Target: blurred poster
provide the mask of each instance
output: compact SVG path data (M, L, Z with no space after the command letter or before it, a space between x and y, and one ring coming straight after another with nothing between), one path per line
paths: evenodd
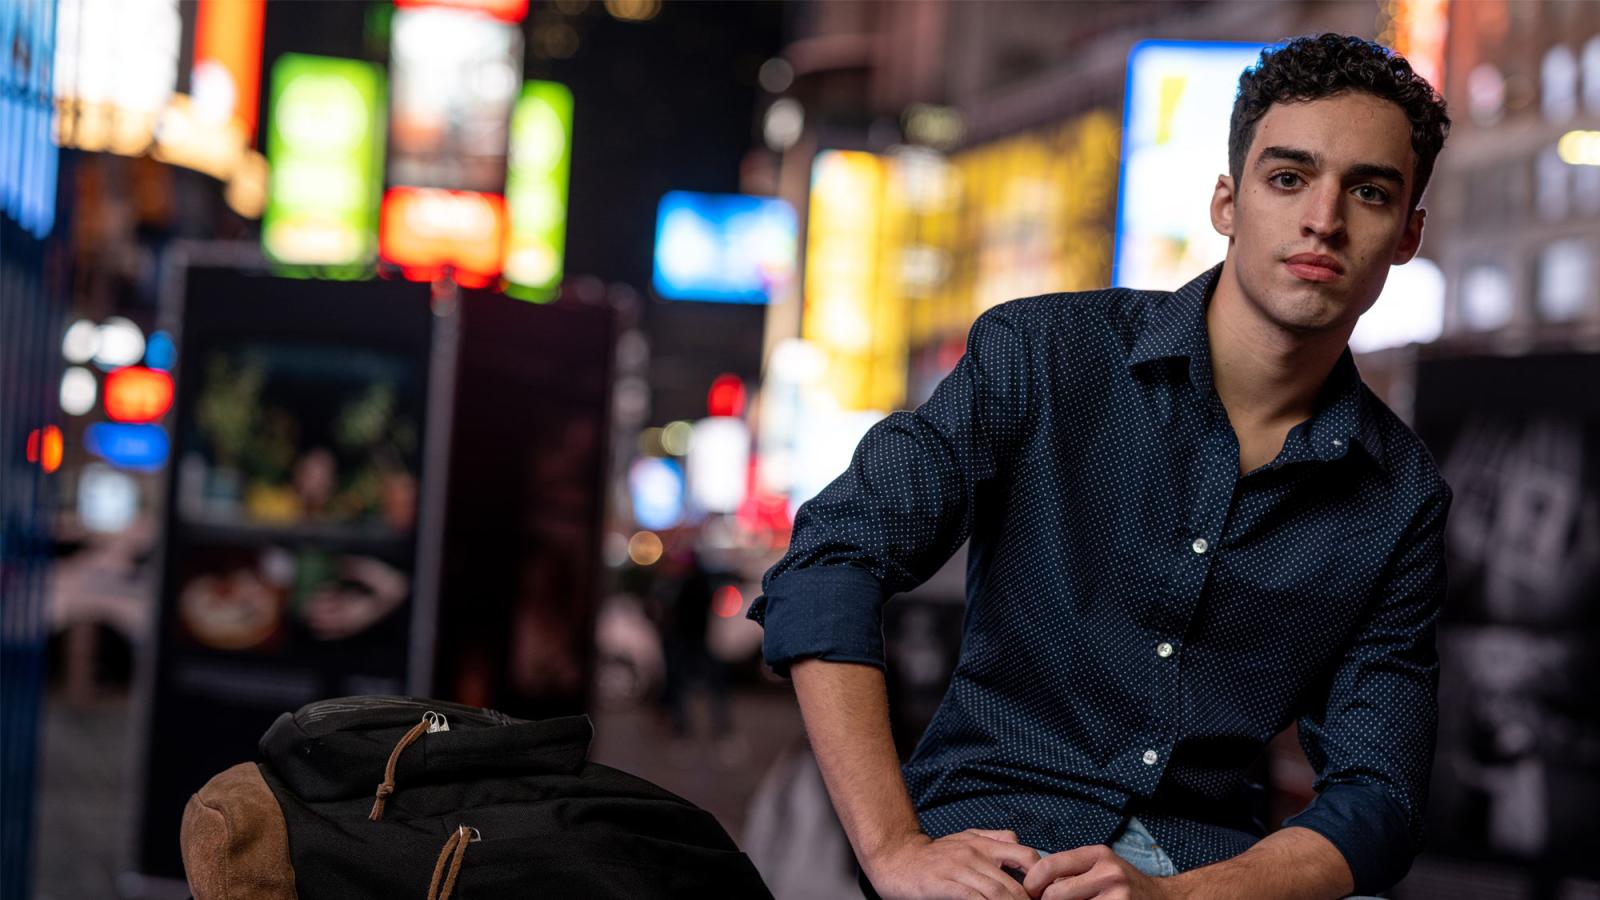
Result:
M432 327L427 285L289 280L218 268L192 268L185 289L159 610L140 785L138 871L152 876L182 877L176 838L186 799L216 772L255 756L256 742L277 715L319 698L362 693L405 693L412 660L413 610L417 587L418 513Z
M1595 810L1600 807L1600 698L1593 686L1600 678L1600 663L1592 650L1600 636L1600 425L1600 394L1575 387L1600 384L1600 354L1425 361L1417 374L1416 423L1456 494L1448 529L1450 591L1439 632L1441 718L1427 837L1434 852L1518 862L1541 875L1600 874L1600 861L1593 853Z

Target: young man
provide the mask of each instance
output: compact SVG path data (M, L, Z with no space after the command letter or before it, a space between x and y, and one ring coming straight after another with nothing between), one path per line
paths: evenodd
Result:
M848 471L799 511L789 553L769 572L751 617L763 622L768 663L791 674L819 767L866 876L882 898L1332 898L1380 890L1402 877L1417 849L1434 740L1436 661L1432 632L1443 590L1443 529L1451 494L1418 439L1362 384L1345 345L1358 319L1378 297L1389 269L1417 253L1425 212L1416 207L1449 127L1443 103L1404 60L1362 39L1323 34L1268 51L1241 79L1230 135L1230 168L1213 189L1212 223L1231 240L1224 262L1173 294L1119 289L1017 300L984 313L973 326L966 355L920 410L894 413L865 436ZM881 603L927 578L970 536L967 609L961 656L942 706L902 772L891 743L882 673ZM1263 838L1245 772L1274 734L1297 719L1319 793L1309 808Z

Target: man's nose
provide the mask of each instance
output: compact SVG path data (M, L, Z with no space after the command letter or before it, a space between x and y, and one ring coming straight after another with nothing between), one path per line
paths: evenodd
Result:
M1344 198L1342 188L1335 184L1322 184L1305 193L1306 200L1302 214L1302 233L1306 236L1314 236L1326 241L1330 241L1342 235L1344 230L1343 208Z

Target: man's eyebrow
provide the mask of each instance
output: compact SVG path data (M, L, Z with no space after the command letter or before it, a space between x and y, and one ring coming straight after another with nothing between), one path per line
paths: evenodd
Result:
M1269 160L1279 160L1297 163L1313 168L1320 168L1320 160L1317 154L1301 149L1282 146L1270 146L1263 149L1256 160L1256 167Z
M1314 169L1321 169L1322 161L1318 154L1303 149L1281 146L1270 146L1263 149L1255 162L1257 167L1269 161L1284 161L1296 163ZM1386 180L1403 187L1406 183L1406 179L1400 170L1392 166L1376 163L1355 163L1345 173L1346 177L1354 178Z

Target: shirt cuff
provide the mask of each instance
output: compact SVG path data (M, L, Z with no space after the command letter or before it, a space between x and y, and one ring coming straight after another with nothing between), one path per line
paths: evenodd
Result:
M1415 843L1403 811L1381 786L1367 784L1328 784L1305 810L1285 820L1282 825L1308 828L1328 839L1344 857L1352 873L1355 895L1369 895L1387 889L1404 877L1413 860Z
M747 617L764 626L763 654L769 666L784 676L793 662L808 658L869 664L881 669L885 667L881 609L885 591L877 578L865 570L850 566L826 566L792 570L771 581L764 594L753 602Z

